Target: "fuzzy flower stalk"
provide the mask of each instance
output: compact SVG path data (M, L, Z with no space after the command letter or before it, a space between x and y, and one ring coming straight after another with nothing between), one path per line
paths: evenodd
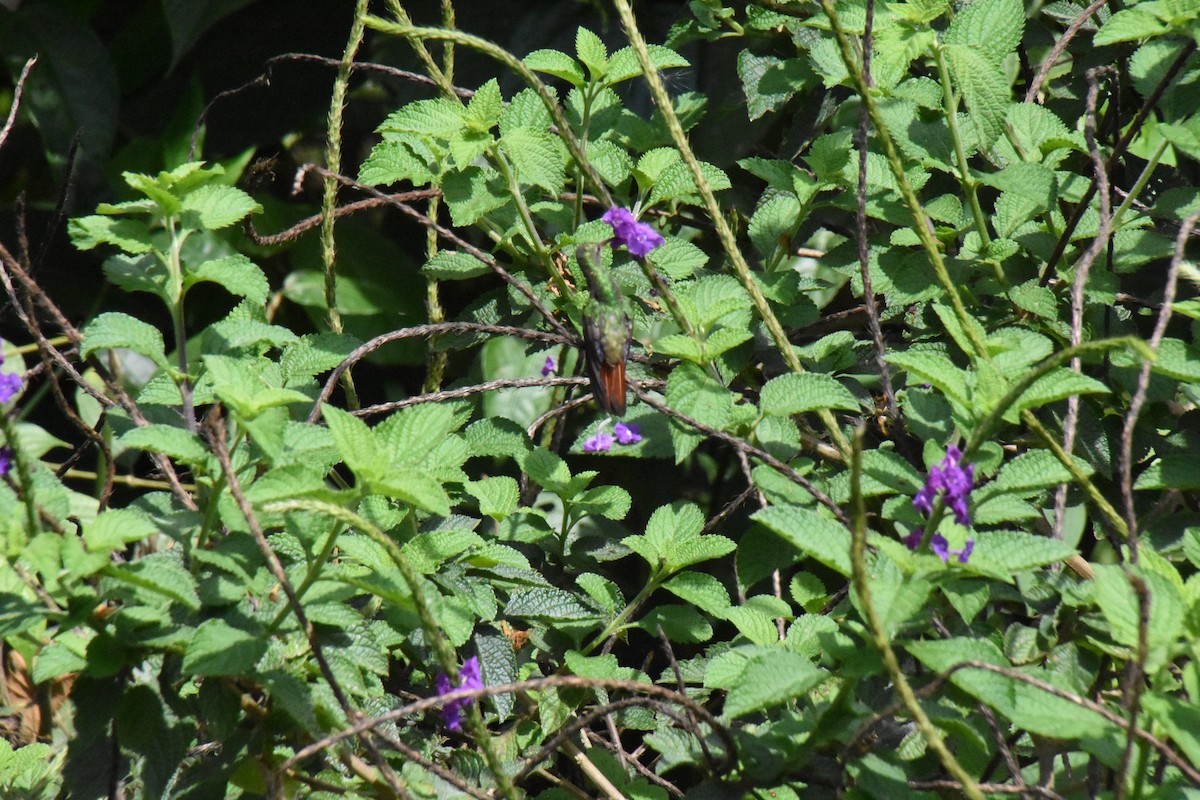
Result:
M459 683L457 687L452 686L450 679L445 673L439 672L436 679L436 688L438 697L459 689L483 690L478 657L470 657L464 661L459 671ZM462 716L466 708L470 706L474 699L469 697L447 701L441 711L442 718L448 729L452 731L458 731L461 727Z
M934 500L940 493L959 524L969 528L971 524L968 503L970 493L974 487L974 464L961 465L962 454L957 446L947 447L946 455L940 463L930 468L926 482L913 499L913 507L928 517L932 516ZM930 540L930 549L944 561L948 561L949 555L955 555L960 563L966 563L974 547L974 539L969 539L961 550L950 550L948 542L941 534L935 533ZM924 534L919 529L905 539L906 546L914 550L919 546Z

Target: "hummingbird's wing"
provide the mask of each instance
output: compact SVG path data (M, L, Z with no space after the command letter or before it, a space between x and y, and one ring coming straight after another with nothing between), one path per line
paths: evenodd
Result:
M625 339L623 351L616 359L605 353L605 338L596 319L584 317L584 349L585 363L591 384L594 399L601 410L616 416L624 416L626 409L626 360L629 348L629 338ZM632 323L627 317L622 322L631 335Z

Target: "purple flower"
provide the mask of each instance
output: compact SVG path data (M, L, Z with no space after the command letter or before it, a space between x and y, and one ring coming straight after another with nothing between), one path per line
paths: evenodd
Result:
M930 550L944 562L948 560L949 546L948 542L940 533L934 533L930 540Z
M546 377L555 372L557 368L553 357L547 356L541 370L541 376Z
M927 515L933 514L933 502L938 493L942 492L958 523L969 527L971 523L967 504L970 492L973 488L974 465L968 465L964 468L960 465L961 451L955 446L950 446L940 464L930 468L927 481L914 498L913 507Z
M902 539L902 541L910 550L915 551L920 546L924 532L922 529L918 528Z
M614 247L620 244L625 246L630 254L639 259L643 258L650 252L664 243L664 239L649 224L637 222L631 211L624 208L612 207L602 216L602 220L610 225L614 232Z
M470 657L464 661L459 672L459 687L452 687L449 677L444 672L439 672L436 678L436 687L439 697L457 689L483 690L478 657ZM447 728L452 731L460 730L462 713L473 701L473 698L461 698L446 702L443 707L441 713Z
M623 422L618 422L614 428L614 432L617 442L622 445L626 445L635 444L643 440L640 432L640 428L635 424L627 424Z
M13 460L13 453L12 448L8 446L0 447L0 476L7 475L12 466Z
M0 375L0 403L5 403L9 401L20 391L22 383L22 379L21 375L14 373L4 373Z
M959 563L967 563L975 545L974 539L968 539L962 549L958 551L950 551L957 554Z
M583 449L585 453L606 452L611 448L614 442L613 435L603 430L599 430L585 441Z
M950 556L956 556L959 563L967 563L974 547L974 539L968 539L962 549L958 550L949 549L949 542L939 533L934 533L930 539L930 550L944 562L948 562ZM920 528L901 540L911 550L916 551L921 543L923 532Z

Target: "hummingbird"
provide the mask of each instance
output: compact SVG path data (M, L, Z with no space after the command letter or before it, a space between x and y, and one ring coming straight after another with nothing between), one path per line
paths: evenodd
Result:
M601 410L617 416L624 416L626 408L626 364L631 344L633 323L628 313L625 299L613 274L603 268L601 254L602 243L588 243L577 246L576 257L587 281L590 297L582 315L585 361L595 401Z

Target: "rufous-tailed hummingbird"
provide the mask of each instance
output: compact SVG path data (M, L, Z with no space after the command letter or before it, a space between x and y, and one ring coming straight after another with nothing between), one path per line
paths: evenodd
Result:
M576 256L588 284L590 298L583 311L584 356L594 398L600 410L622 417L626 409L626 365L632 337L632 321L628 313L626 301L613 274L604 268L601 255L603 244L588 243L577 246Z

